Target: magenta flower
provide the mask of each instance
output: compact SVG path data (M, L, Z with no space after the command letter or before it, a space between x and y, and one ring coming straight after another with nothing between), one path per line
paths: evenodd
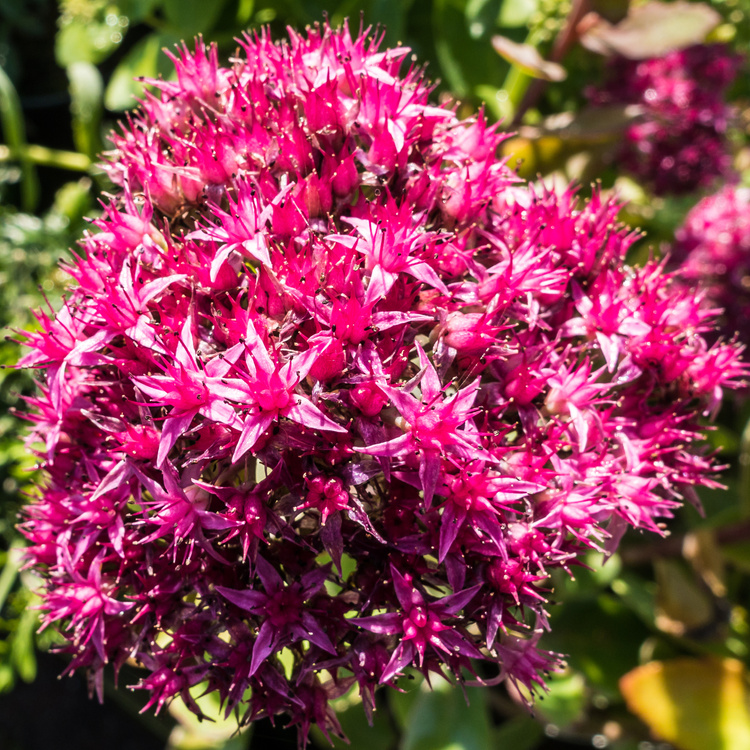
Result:
M316 568L303 575L298 582L286 586L279 573L261 556L257 556L256 569L264 590L234 590L220 586L216 588L219 593L242 610L261 618L262 622L253 645L252 657L247 677L251 677L269 656L298 641L307 640L325 651L336 654L336 650L320 624L310 613L304 603L324 584L329 570L324 567Z
M750 189L728 185L716 193L703 199L690 212L676 233L671 262L688 287L701 289L705 295L705 308L721 309L722 333L729 339L736 334L743 343L750 344L750 213Z
M402 575L395 566L391 565L394 589L401 611L354 619L357 625L379 635L398 636L399 643L380 677L381 682L390 681L406 667L416 662L421 668L428 648L455 658L459 653L462 657L482 658L482 654L475 645L453 626L444 624L443 620L455 615L469 603L479 589L480 585L450 595L434 601L428 601L418 589L411 575Z
M199 363L193 341L192 322L188 317L183 325L174 355L174 361L166 363L166 372L162 375L144 376L132 378L134 385L154 403L173 406L162 427L156 465L161 466L179 437L186 432L195 417L200 415L212 421L239 428L241 422L233 407L227 401L228 397L241 401L245 396L244 390L232 384L226 376L232 367L232 358L238 358L241 352L238 347L228 356L217 357L205 363Z
M106 663L108 659L106 644L106 631L108 619L120 617L133 607L133 603L123 602L115 596L116 592L102 575L103 558L97 557L90 562L85 579L69 560L71 580L60 585L47 600L48 615L44 625L57 620L67 620L76 633L76 638L85 644L91 644L102 663Z
M307 375L315 360L324 354L327 344L320 348L311 347L305 352L292 357L279 366L273 359L249 322L245 344L248 350L246 362L249 377L246 383L246 390L240 400L249 401L252 406L242 425L242 431L236 445L232 459L234 463L256 444L260 437L272 423L283 417L314 430L326 430L345 433L345 428L330 419L306 397L295 392L296 387Z
M452 452L466 459L482 455L481 441L475 431L457 429L465 425L476 412L472 407L479 385L478 380L445 399L442 385L433 365L427 358L422 348L417 344L419 360L422 370L418 377L421 390L421 399L417 399L406 391L381 384L380 388L390 400L403 418L401 424L404 434L384 442L365 446L361 450L371 455L392 458L418 457L419 485L424 494L425 506L430 506L439 479L442 463L441 458Z
M199 714L189 690L203 682L246 721L283 715L299 729L302 746L314 722L329 736L342 734L331 702L356 685L371 718L376 688L410 670L456 677L488 672L535 690L559 660L540 646L551 570L568 568L588 549L614 550L626 525L656 531L694 485L713 485L713 458L701 450L702 420L747 373L736 345L711 339L716 314L654 261L632 270L623 261L634 236L616 222L618 206L595 192L590 201L524 185L496 154L503 137L479 115L467 122L429 100L430 87L416 68L400 73L408 49L378 51L378 41L323 25L276 45L265 32L242 39L245 58L223 68L213 47L178 51L176 81L160 81L114 140L107 170L120 188L67 270L74 281L58 314L41 313L21 365L36 368L41 388L30 401L31 444L48 475L23 520L30 564L43 579L44 622L62 632L72 668L86 668L100 686L104 667L135 659L146 671L139 684L157 710L178 695Z
M425 231L419 215L413 215L413 208L406 205L398 207L394 202L374 212L370 219L348 218L342 219L355 228L357 235L331 235L326 239L338 242L365 254L367 268L371 273L365 302L370 304L387 295L397 280L399 273L406 273L445 294L449 294L447 287L429 264L420 260L419 256L429 251L435 240L431 233Z
M227 196L230 211L226 212L217 205L210 205L211 214L218 223L209 224L206 228L194 231L188 235L189 239L215 242L218 250L212 260L210 268L210 281L215 282L222 266L235 251L270 267L271 263L266 242L266 236L262 230L272 216L274 203L262 208L255 186L239 183L237 187L236 203L231 196ZM291 186L286 191L282 191L276 199L275 203L280 202Z
M595 106L618 104L636 105L641 114L625 133L625 140L618 157L618 163L637 177L651 185L655 193L687 193L710 184L718 177L728 174L731 168L731 161L726 133L727 125L732 116L731 108L724 102L724 96L743 63L743 57L731 53L721 44L694 46L671 52L660 58L633 60L618 57L610 62L607 79L602 87L589 91L589 97Z
M443 561L458 539L462 542L468 542L467 536L471 535L473 543L481 542L481 536L485 535L494 542L497 554L503 556L506 550L505 519L502 510L511 510L517 501L544 489L544 485L537 485L493 472L487 468L488 464L480 460L465 464L458 473L446 476L442 494L446 495L441 521L438 554L439 562Z

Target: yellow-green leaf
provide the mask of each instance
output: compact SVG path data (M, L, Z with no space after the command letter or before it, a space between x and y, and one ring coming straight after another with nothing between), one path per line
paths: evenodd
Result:
M662 662L652 662L631 671L620 680L620 688L630 710L645 722L657 736L685 750L750 750L750 712L746 670L741 662L731 659L702 659L686 657Z

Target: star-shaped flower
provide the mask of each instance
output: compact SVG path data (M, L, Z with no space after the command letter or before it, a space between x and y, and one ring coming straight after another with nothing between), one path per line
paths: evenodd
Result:
M419 476L426 507L430 506L441 471L441 458L452 452L467 459L486 456L477 433L460 427L466 424L477 411L473 406L480 383L479 379L446 398L437 372L421 347L418 348L422 373L420 382L421 400L406 391L386 384L378 383L379 388L388 396L403 418L404 434L387 441L358 449L372 455L393 458L403 458L415 454L419 456Z

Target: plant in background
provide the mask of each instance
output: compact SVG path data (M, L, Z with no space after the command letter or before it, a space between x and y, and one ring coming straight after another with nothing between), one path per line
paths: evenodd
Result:
M589 549L613 551L627 525L653 530L699 485L715 486L712 458L700 449L704 421L745 372L736 345L705 342L715 315L653 262L631 269L623 261L635 235L617 223L618 205L596 194L587 202L523 183L496 155L503 136L480 115L460 122L452 108L429 103L430 87L415 66L401 72L408 48L380 51L377 37L317 26L280 44L264 33L243 37L244 56L223 68L213 46L175 54L176 81L159 81L114 140L107 169L120 188L67 270L74 282L59 313L42 312L21 364L40 371L31 442L47 474L38 498L27 506L23 526L33 567L43 578L44 623L62 631L71 669L88 669L101 695L104 666L134 660L146 670L140 684L157 710L176 696L200 714L190 690L201 684L244 722L284 714L304 741L313 722L329 736L341 733L331 702L356 686L370 716L376 688L412 671L492 684L504 679L533 692L559 659L537 645L546 622L547 576L556 569L569 570Z
M33 598L29 586L31 576L20 572L23 559L23 541L16 528L24 493L33 491L31 470L35 461L19 437L28 426L15 410L23 410L23 396L34 394L35 385L29 372L14 367L20 355L19 344L8 337L0 343L0 491L0 625L0 693L10 689L18 676L27 681L35 677L34 632L38 626L38 612L28 606ZM18 331L33 323L32 309L41 304L46 294L56 304L61 286L67 282L67 277L57 267L66 248L75 241L84 227L83 214L91 209L88 199L89 181L84 179L76 183L70 183L57 192L52 208L42 217L20 213L7 206L0 207L0 283L3 289L0 318L4 328Z
M671 261L679 267L679 274L690 286L704 289L706 297L706 305L722 310L721 331L726 338L732 338L736 333L744 344L750 341L750 230L750 188L727 185L718 192L703 199L689 212L684 223L676 232Z
M619 151L617 164L651 187L655 194L688 193L711 184L719 177L726 176L731 170L731 159L726 133L728 120L732 117L732 110L725 100L725 96L744 59L722 44L700 44L672 51L662 56L645 59L627 59L618 55L610 60L604 84L599 88L589 90L589 98L596 107L617 104L638 105L641 115L625 130L625 140Z

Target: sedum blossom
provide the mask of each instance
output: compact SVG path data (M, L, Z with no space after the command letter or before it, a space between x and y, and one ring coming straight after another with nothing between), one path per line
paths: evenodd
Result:
M726 185L716 193L701 200L688 214L683 224L676 232L671 259L687 286L704 290L706 306L723 310L720 320L721 331L728 339L736 335L745 344L750 341L750 215L750 188L732 185Z
M299 728L302 745L313 722L329 736L342 733L330 702L356 686L371 717L377 688L413 671L539 688L560 657L542 650L548 575L592 549L613 550L627 526L654 530L697 486L714 484L712 459L701 450L702 420L745 374L736 345L706 341L714 316L655 262L631 269L623 260L635 236L617 222L618 206L597 192L588 200L524 184L496 153L504 136L480 114L462 122L452 107L430 104L430 86L402 48L380 51L378 37L323 25L275 44L266 31L242 37L242 56L223 68L212 45L178 50L175 81L157 81L114 140L106 169L119 188L66 269L74 282L57 314L41 312L21 365L38 369L39 393L31 400L32 441L47 476L24 513L29 562L43 579L44 624L60 630L73 668L87 669L101 694L103 669L133 661L145 670L140 684L157 710L178 695L199 713L189 691L202 684L245 721L278 716Z
M604 84L587 92L594 107L618 104L635 105L640 115L626 129L624 141L619 150L617 164L651 187L656 194L687 193L707 186L731 172L731 155L726 132L734 110L725 102L725 96L744 62L743 56L731 53L723 44L697 44L659 57L640 60L615 57L609 62Z

